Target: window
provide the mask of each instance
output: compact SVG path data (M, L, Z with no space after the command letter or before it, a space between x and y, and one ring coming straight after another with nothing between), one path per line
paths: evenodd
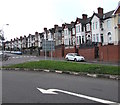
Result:
M79 37L77 35L77 44L79 44Z
M76 26L76 33L79 33L80 31L80 25Z
M97 40L98 43L99 41L99 34L96 34Z
M107 20L107 28L110 28L111 26L110 20Z
M93 42L95 42L95 34L93 34Z
M93 31L95 28L95 23L93 21Z
M75 32L75 28L72 28L72 33L74 36Z
M90 26L91 25L87 24L87 31L90 31Z
M101 41L103 44L103 34L101 34Z
M112 43L112 37L111 32L108 32L108 43Z
M103 24L101 22L100 24L100 28L103 28Z
M81 36L79 36L79 44L81 44Z
M67 30L64 30L64 34L67 35Z
M96 30L98 27L98 22L96 22Z
M69 45L71 45L71 41L69 37Z
M84 43L84 36L82 36L82 43Z
M71 35L69 30L68 29L68 34Z

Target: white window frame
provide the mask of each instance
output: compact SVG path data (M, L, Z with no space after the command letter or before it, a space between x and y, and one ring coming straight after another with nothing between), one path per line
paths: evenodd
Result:
M90 24L87 24L87 31L90 31Z
M93 34L93 42L96 42L95 34Z
M77 25L76 28L76 33L79 33L81 31L80 27L81 29L80 25Z
M107 28L110 28L111 26L111 21L109 20L107 20Z
M99 34L96 34L96 39L98 43L99 41Z
M72 33L74 36L75 32L75 28L72 28Z
M98 22L96 22L96 29L98 29Z

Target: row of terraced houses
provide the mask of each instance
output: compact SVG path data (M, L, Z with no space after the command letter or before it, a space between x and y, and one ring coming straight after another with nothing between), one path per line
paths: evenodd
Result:
M52 53L53 53L53 57L57 57L62 58L60 57L65 57L66 54L70 52L74 52L79 53L79 54L84 56L85 58L90 60L97 59L101 61L111 61L116 62L120 61L119 53L120 43L120 3L118 3L118 5L116 9L108 12L106 13L104 13L104 9L100 7L96 9L98 10L98 12L93 14L91 17L88 17L87 14L82 14L82 18L76 18L76 20L71 22L72 23L65 23L60 26L56 25L54 25L54 27L50 29L44 28L43 32L40 33L36 31L34 35L30 34L27 36L22 36L19 38L10 39L12 40L5 43L5 49L10 51L14 50L18 50L21 51L26 54L35 54L39 56L43 56L45 55L45 51L42 50L42 45L43 39L46 40L51 41L55 41L55 49ZM51 52L47 51L47 56L51 56Z

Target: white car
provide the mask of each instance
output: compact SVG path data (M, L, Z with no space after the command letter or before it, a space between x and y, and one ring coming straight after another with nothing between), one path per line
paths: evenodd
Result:
M80 61L85 61L85 58L84 57L79 55L76 53L68 53L65 58L66 60L77 61L75 62Z

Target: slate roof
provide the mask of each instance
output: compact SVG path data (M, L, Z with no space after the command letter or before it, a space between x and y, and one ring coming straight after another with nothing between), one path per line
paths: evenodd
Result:
M108 12L103 14L103 15L96 13L93 14L91 18L92 19L94 15L95 15L102 20L104 20L112 17L112 13L113 14L115 10L110 11Z
M61 32L62 31L62 27L59 27L58 25L58 31Z
M56 29L52 28L48 30L52 33L56 32L55 31L55 30Z
M113 11L108 12L103 15L103 19L107 19L112 17L112 13L113 14L115 10L111 10ZM105 16L105 17L104 18L104 16Z
M86 19L85 24L92 22L91 21L91 17L90 17Z
M71 26L72 28L71 24L65 23L65 27L66 25L68 29L71 30Z

